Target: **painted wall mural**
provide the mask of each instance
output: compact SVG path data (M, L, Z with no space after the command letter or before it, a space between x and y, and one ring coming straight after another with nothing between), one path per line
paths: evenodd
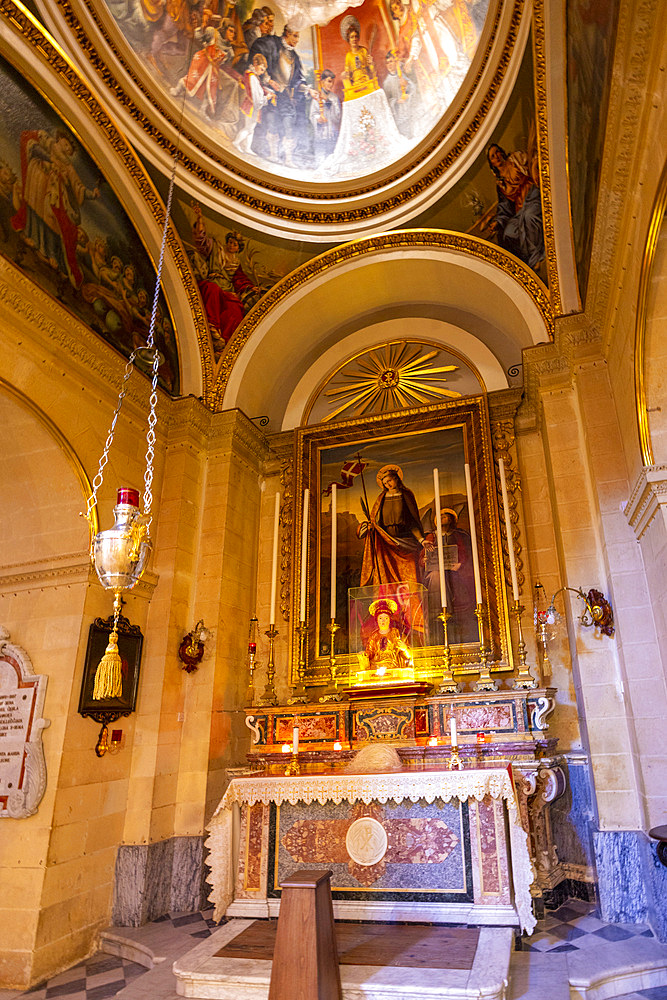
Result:
M568 157L572 219L580 294L584 299L587 286L600 176L602 152L607 114L610 77L619 4L616 0L567 0Z
M180 191L174 199L173 219L187 254L198 285L208 322L215 363L219 360L227 344L248 312L271 287L294 269L324 248L298 244L294 247L286 243L237 225L214 214Z
M272 5L256 6L249 0L105 0L110 13L153 77L156 87L205 127L210 141L242 159L286 178L330 182L363 177L398 160L428 134L453 101L472 63L490 0L359 0L349 6L340 0L325 0L311 5L293 0L272 0Z
M138 235L100 170L59 116L9 64L0 59L0 251L43 289L51 294L125 357L146 343L155 283L155 271ZM155 342L164 359L159 371L161 385L175 395L179 390L179 371L176 338L163 298L159 299Z
M538 157L536 114L534 95L532 48L528 44L512 95L490 142L465 175L437 204L411 223L416 227L447 229L467 233L495 243L516 256L535 271L542 280L547 283L546 256L542 210L540 168Z

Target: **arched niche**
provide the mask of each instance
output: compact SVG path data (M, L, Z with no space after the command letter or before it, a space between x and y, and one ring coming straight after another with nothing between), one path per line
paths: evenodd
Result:
M404 246L389 246L382 236L364 246L351 244L306 265L274 289L259 320L242 326L230 344L229 378L224 393L224 407L238 407L251 416L268 415L272 431L297 425L308 395L323 376L353 351L380 342L384 335L380 324L391 323L392 338L402 329L410 337L417 328L462 352L478 368L484 368L487 390L507 386L503 372L520 362L522 348L550 340L549 318L540 297L543 287L521 267L504 267L504 257L496 252L497 262L470 252L482 249L472 243L469 251L430 244L417 233L406 233Z

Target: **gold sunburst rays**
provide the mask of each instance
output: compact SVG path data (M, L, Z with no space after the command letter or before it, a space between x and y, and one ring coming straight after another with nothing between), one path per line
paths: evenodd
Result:
M346 410L350 410L357 416L392 411L416 405L422 405L443 398L460 398L462 393L441 386L448 381L445 374L458 370L458 365L431 365L432 360L441 352L437 349L424 352L423 345L403 343L392 343L380 350L374 349L357 358L337 374L331 388L325 391L325 395L331 399L333 405L342 404L322 419L326 422L333 420Z

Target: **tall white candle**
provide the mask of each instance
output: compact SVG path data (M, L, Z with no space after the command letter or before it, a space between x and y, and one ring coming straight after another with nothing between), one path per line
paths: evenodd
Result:
M441 519L439 471L436 467L433 471L435 503L436 515L436 531L439 574L441 605L443 609L447 607L446 582L445 584L443 544Z
M302 535L301 558L301 578L300 601L300 621L304 622L306 618L307 571L308 526L309 504L309 489L305 489L303 499L303 514Z
M482 605L482 591L480 573L476 531L474 510L473 505L470 467L467 462L464 467L466 484L466 488L469 517L474 576L476 600L477 605Z
M450 719L450 731L451 747L457 747L458 744L457 735L456 719L453 715Z
M293 738L292 751L294 754L298 754L299 746L299 727L295 724L293 727Z
M331 620L335 620L336 616L336 563L337 541L337 487L334 482L331 489L331 587L330 616Z
M513 598L516 605L519 603L519 591L516 566L515 553L513 540L507 489L504 460L500 457L499 466L504 516L507 540Z
M273 546L272 561L271 593L270 600L270 618L269 623L271 627L275 624L275 614L277 579L278 549L279 537L280 493L276 493L275 498Z

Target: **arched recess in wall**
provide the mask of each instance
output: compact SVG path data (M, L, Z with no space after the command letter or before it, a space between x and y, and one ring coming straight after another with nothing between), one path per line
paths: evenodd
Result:
M460 349L471 359L486 357L485 365L496 372L486 389L508 384L498 373L521 363L521 349L551 339L553 322L546 289L529 269L503 251L475 239L441 231L418 230L392 233L344 245L307 263L274 287L251 313L230 342L216 391L216 408L238 407L251 416L268 415L272 430L286 429L300 419L305 404L304 389L311 377L311 390L321 378L320 361L325 355L331 370L350 355L352 343L359 349L382 341L377 325L394 320L392 338L402 328L406 337L418 327L429 326L429 338Z
M86 501L92 490L90 479L77 454L61 431L45 413L21 392L0 378L0 478L6 487L0 494L0 520L11 527L11 543L3 546L5 567L65 558L87 552L89 537L86 521L78 514L86 508ZM99 527L96 506L93 510L92 532L96 533Z
M640 445L644 466L667 463L667 341L664 332L667 315L667 163L663 170L654 204L642 262L635 334L635 392Z

